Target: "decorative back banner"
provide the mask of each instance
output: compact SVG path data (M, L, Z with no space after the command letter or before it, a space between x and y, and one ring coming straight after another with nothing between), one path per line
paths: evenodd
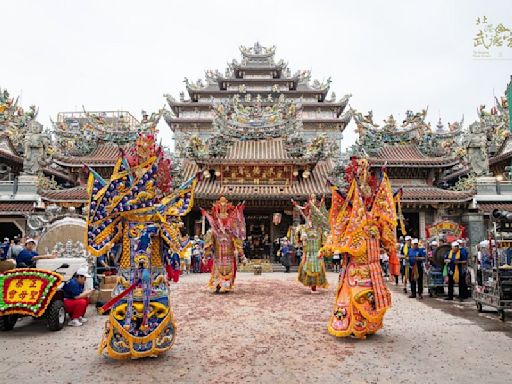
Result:
M0 315L18 314L38 317L42 315L57 290L63 278L60 274L46 270L22 268L5 272L4 274L0 275Z
M464 232L464 227L452 221L447 220L443 220L432 225L426 228L427 237L432 237L447 233L451 234L459 238Z

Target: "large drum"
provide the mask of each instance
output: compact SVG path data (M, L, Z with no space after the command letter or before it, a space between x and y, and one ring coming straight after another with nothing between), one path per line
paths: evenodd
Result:
M433 255L432 260L432 264L438 267L443 267L444 265L444 260L446 256L449 252L451 248L451 246L447 244L445 244L437 248Z
M45 228L37 245L37 252L40 254L44 254L51 253L55 248L58 243L65 245L70 243L75 249L80 243L85 250L84 241L86 230L86 221L77 217L64 217L53 222Z

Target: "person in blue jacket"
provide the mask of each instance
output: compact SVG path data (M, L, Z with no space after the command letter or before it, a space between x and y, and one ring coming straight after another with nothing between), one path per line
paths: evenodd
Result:
M35 251L36 243L35 239L29 238L25 244L25 248L19 252L19 253L16 257L16 268L31 268L36 266L36 261L40 259L52 259L57 257L57 253L55 252L49 255L40 255Z
M411 287L411 294L408 298L416 298L417 292L419 297L419 299L423 299L422 292L423 294L423 264L426 258L426 252L424 248L419 248L419 239L412 239L411 244L411 248L409 248L407 256L408 256L409 268L409 276ZM417 291L416 288L418 288L418 293Z
M64 306L66 311L70 316L71 319L68 324L70 326L81 326L89 320L85 316L86 310L89 303L89 298L93 290L85 290L84 288L86 280L90 276L86 267L80 267L76 272L72 279L65 283L63 287L64 297Z
M459 240L451 243L452 248L445 258L445 262L448 268L448 297L444 300L453 300L454 284L459 284L459 300L464 301L468 296L468 292L466 280L468 253L466 249L460 246Z

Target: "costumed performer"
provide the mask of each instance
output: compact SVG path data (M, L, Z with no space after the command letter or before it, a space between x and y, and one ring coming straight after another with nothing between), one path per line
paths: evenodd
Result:
M391 296L384 282L379 259L381 246L389 256L390 271L392 275L397 275L399 267L396 251L396 233L397 217L394 198L387 175L384 170L379 184L375 176L368 173L368 160L353 158L345 173L345 177L350 187L346 195L333 186L330 220L332 247L343 255L338 286L332 314L328 324L328 332L337 337L353 336L361 338L374 333L382 327L383 316L391 304Z
M243 250L243 243L246 233L246 228L244 214L244 203L233 206L223 195L218 201L214 203L210 213L202 210L202 214L206 217L210 225L211 235L207 236L204 250L205 256L213 258L213 263L208 288L211 292L220 293L227 292L233 289L236 276L237 266L237 257L242 263L246 262Z
M295 232L295 236L299 237L303 250L303 256L298 268L298 280L305 286L310 287L312 293L317 292L317 288L328 288L328 284L326 276L325 265L323 258L324 254L320 250L324 242L327 238L327 234L324 230L328 227L327 211L325 207L323 198L318 204L314 195L311 195L307 203L303 206L298 205L295 201L292 200L294 206L298 209L305 221L305 225L300 225Z
M89 252L96 257L104 254L118 244L122 246L117 280L112 299L100 308L100 313L110 310L99 349L100 354L106 350L107 355L116 359L137 358L159 355L170 349L175 340L176 326L171 304L169 286L163 259L165 254L181 253L188 243L188 237L183 237L180 232L181 218L189 212L193 205L196 181L195 176L173 191L170 176L170 160L165 158L161 147L156 145L154 135L141 133L138 137L135 148L118 160L110 180L105 180L93 170L89 169L88 193L90 197L87 213L87 226L86 241Z

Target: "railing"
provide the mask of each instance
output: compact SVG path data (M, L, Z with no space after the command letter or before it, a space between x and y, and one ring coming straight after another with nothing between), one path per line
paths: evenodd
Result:
M512 181L501 181L495 180L497 181L478 181L476 185L477 189L477 195L503 195L512 194Z
M33 183L22 182L16 181L0 181L0 199L19 199L23 200L26 199L27 195L37 195L37 185Z

